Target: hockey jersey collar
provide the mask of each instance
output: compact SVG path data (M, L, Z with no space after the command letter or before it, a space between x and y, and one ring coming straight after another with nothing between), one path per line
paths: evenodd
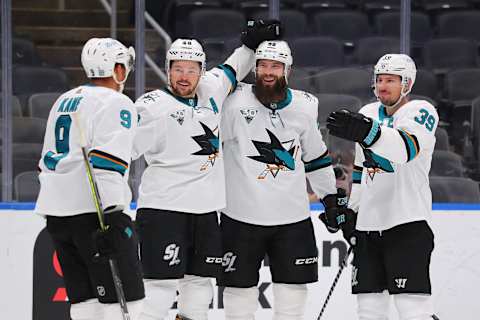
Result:
M178 101L188 106L193 108L197 107L198 101L198 97L196 94L194 98L184 98L176 95L167 88L166 88L161 89L173 97Z
M280 110L286 107L291 103L292 99L292 93L290 88L287 88L286 93L286 97L282 101L275 103L270 103L270 105L266 105L264 106L272 110L277 111L275 110ZM252 90L254 90L254 86L252 86Z

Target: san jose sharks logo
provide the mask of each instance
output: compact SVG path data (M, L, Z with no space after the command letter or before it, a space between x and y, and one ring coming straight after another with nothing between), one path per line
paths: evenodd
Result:
M390 161L376 154L367 148L362 151L364 152L365 160L363 163L363 165L367 170L368 175L373 182L374 177L376 173L381 173L385 172L390 173L394 172L394 169Z
M244 109L240 110L241 113L244 117L248 124L254 119L258 112L258 110L248 108L250 109Z
M218 135L213 134L216 130L218 133L218 126L212 131L208 126L201 122L199 122L203 129L205 134L194 136L192 138L202 149L198 151L191 154L196 155L208 156L207 161L201 166L200 171L204 171L210 166L214 166L216 158L219 156L219 140Z
M295 169L295 158L298 148L295 144L293 139L282 143L272 132L266 129L270 142L266 142L251 140L260 155L247 157L251 159L266 164L266 168L258 175L257 179L265 179L269 172L275 179L280 171L289 171ZM287 145L287 148L283 147Z
M176 120L179 124L180 125L182 125L184 121L185 115L185 109L181 109L183 110L179 110L171 114L170 113L170 118L171 117Z

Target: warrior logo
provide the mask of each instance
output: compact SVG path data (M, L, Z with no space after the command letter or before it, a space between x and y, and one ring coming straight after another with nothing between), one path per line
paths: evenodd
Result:
M204 171L210 166L214 166L216 158L219 156L219 140L218 136L214 134L214 131L219 131L217 126L213 131L207 126L203 123L199 122L203 129L205 134L191 137L201 148L201 150L191 154L196 155L207 155L208 157L207 161L201 166L200 171Z
M241 112L241 113L244 117L248 124L254 119L257 114L258 110L254 109L244 109L239 111Z
M406 278L399 278L395 279L395 281L397 288L401 289L405 289L407 280Z
M280 171L290 171L295 169L295 158L298 147L294 145L294 139L282 143L272 132L267 129L266 130L270 139L270 142L264 142L252 140L252 142L260 155L254 156L248 156L249 158L266 164L266 168L258 175L257 179L265 179L269 172L275 179ZM283 146L287 144L287 149Z
M353 287L357 285L358 285L357 275L358 273L358 268L354 266L352 266L352 271L351 286Z
M179 110L169 115L179 123L179 125L182 125L184 121L185 115L185 109L181 109L183 110Z

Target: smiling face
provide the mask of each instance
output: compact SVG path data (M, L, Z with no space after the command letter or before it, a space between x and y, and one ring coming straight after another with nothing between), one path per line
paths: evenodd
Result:
M264 104L274 102L279 102L285 98L286 82L284 74L284 63L272 60L262 59L257 61L256 72L256 90L255 92L258 99Z
M186 98L193 97L201 76L201 67L199 62L194 61L180 60L172 61L169 71L170 86L174 94Z

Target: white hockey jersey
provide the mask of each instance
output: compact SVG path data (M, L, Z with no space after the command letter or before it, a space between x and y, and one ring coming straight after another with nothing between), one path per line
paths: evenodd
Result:
M352 190L349 205L353 210L358 211L357 229L364 231L382 231L404 223L424 220L429 221L431 216L432 198L429 182L429 172L435 144L435 132L439 119L436 109L429 102L422 100L413 100L400 107L392 116L388 116L385 107L379 102L368 104L361 109L360 113L379 121L382 126L381 136L370 148L364 149L356 143L356 151Z
M143 154L148 165L142 176L139 192L138 208L150 208L195 213L204 213L218 210L225 207L225 186L222 150L219 133L220 115L225 98L235 87L238 79L243 79L254 65L253 51L243 46L231 55L224 64L209 71L200 79L195 98L187 99L173 95L168 89L149 92L138 99L136 105L140 117L138 130L134 146L134 157L136 158Z
M252 85L240 83L233 94L226 100L221 123L221 133L223 138L227 197L227 206L224 213L233 219L252 224L269 226L293 223L309 218L310 212L305 177L307 176L314 192L321 198L328 194L336 193L335 178L330 157L317 124L318 104L317 98L306 92L288 89L285 100L275 105L275 111L266 107L259 102L252 91Z
M131 193L128 183L128 176L134 135L137 124L137 114L132 101L126 96L111 89L99 86L85 85L71 90L60 96L53 106L49 115L39 167L41 171L39 178L41 186L40 191L36 204L36 212L43 215L62 216L68 216L96 211L89 185L85 166L80 145L80 133L78 125L82 127L86 141L90 161L93 167L104 209L113 206L128 208L131 200Z

